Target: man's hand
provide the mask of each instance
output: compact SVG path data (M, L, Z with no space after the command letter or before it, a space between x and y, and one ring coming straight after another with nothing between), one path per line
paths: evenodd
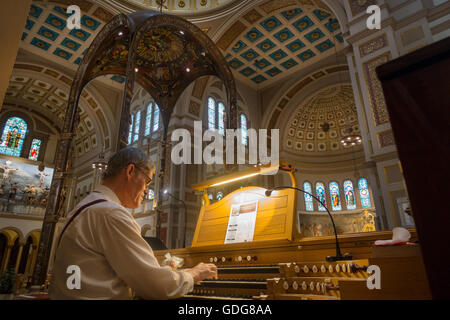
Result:
M187 272L191 274L192 275L194 279L194 283L197 283L205 279L218 279L217 268L214 264L210 264L200 263L198 265L192 268L182 270L183 272Z

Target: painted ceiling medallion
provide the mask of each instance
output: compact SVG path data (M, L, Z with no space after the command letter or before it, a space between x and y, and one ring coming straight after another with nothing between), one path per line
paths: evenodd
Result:
M170 31L160 28L150 30L145 35L138 46L137 52L139 56L147 60L152 63L165 63L172 62L179 58L183 54L184 46L182 39L174 33Z

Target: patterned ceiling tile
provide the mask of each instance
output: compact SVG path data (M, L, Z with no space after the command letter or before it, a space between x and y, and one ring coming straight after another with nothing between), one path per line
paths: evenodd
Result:
M297 16L303 12L300 8L295 8L297 9L286 10L288 11L283 11L281 14L288 20L290 20Z
M31 30L35 23L34 21L28 19L27 18L25 27L27 30Z
M43 50L47 51L50 47L51 46L50 43L48 43L35 37L34 37L31 42L31 44Z
M298 57L299 58L304 62L311 58L315 56L315 53L310 49L307 50L299 54Z
M28 33L24 32L22 34L21 40L24 41L28 35Z
M274 16L271 17L261 22L260 25L266 30L270 32L272 31L278 27L282 24L279 19L278 19Z
M321 21L331 16L328 12L323 11L319 9L314 9L316 10L313 10L314 15Z
M332 19L332 20L326 23L325 25L327 29L331 32L334 32L340 28L340 27L339 23L337 19Z
M59 35L60 34L50 29L43 26L42 25L38 32L38 34L44 36L44 37L53 41L55 41Z
M323 32L318 28L316 28L316 29L309 33L305 35L305 39L306 38L312 43L320 39L325 36Z
M267 78L261 75L259 75L251 79L253 81L258 84L263 82L267 80Z
M83 58L79 57L73 62L78 65L81 63L82 59Z
M253 69L249 67L248 67L244 68L244 69L240 71L240 73L247 77L248 77L256 73L257 72Z
M257 21L261 19L262 17L262 16L259 12L254 9L247 13L243 16L245 20L251 24L252 24Z
M65 20L62 19L50 13L45 22L46 23L60 30L62 30L65 28L66 24Z
M314 23L308 16L305 16L293 23L293 25L299 32L302 32L314 25Z
M256 58L260 56L255 50L251 49L248 50L242 54L241 53L241 57L242 57L248 61L251 61Z
M232 48L233 51L237 53L238 52L242 50L243 48L247 47L247 43L246 45L243 41L239 40Z
M280 64L284 67L284 68L288 70L297 65L298 65L298 62L297 62L293 59L292 58Z
M301 48L305 47L305 44L301 41L298 39L285 46L292 52L295 52L301 49Z
M254 42L262 37L264 35L256 28L252 28L245 36L249 41Z
M225 59L228 59L232 57L231 53L228 53L225 57ZM83 53L84 55L84 52Z
M33 4L32 3L29 13L29 15L35 18L39 18L43 10L43 9Z
M264 58L260 60L259 60L253 64L255 65L255 66L261 70L267 67L268 66L272 65L271 64L269 61Z
M327 39L327 40L315 46L320 52L323 52L335 46L333 42L331 40Z
M292 38L294 35L288 28L284 28L284 29L280 31L275 34L274 35L275 38L281 42L284 42Z
M81 45L81 44L78 43L74 41L67 38L66 38L60 43L67 48L72 50L73 51L77 51Z
M270 56L274 61L278 61L286 57L287 56L289 56L282 50L280 49L276 51L271 54L270 55Z
M335 38L341 43L345 42L344 41L342 33L338 33L340 34L335 35Z
M89 37L91 35L90 33L85 31L81 29L73 29L69 34L83 41L86 41Z
M81 24L85 26L94 31L97 29L100 24L100 22L86 15L83 15L81 19Z
M265 72L269 75L269 76L274 77L281 73L282 72L279 68L275 67L273 67L273 68Z
M257 45L257 46L261 51L266 52L270 50L276 46L270 39L267 39L265 40Z
M112 80L117 82L120 83L124 83L126 79L124 79L126 78L120 75L115 75L111 77Z
M239 60L236 58L232 59L229 63L230 67L233 67L231 68L236 69L242 66L244 63Z
M72 54L66 51L59 48L57 48L53 53L53 54L66 60L69 60L72 56Z
M72 14L67 13L67 9L60 6L56 6L52 9L55 11L65 16L66 17L68 17Z

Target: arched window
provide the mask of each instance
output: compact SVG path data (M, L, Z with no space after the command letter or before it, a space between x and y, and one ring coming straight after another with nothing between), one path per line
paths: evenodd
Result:
M326 199L326 193L324 184L320 182L316 183L316 195L319 200L326 206L327 206ZM326 211L326 209L323 205L319 203L318 206L318 210L321 211Z
M146 109L145 130L145 136L147 136L154 132L156 132L159 128L160 119L159 118L159 108L154 102L150 102Z
M134 125L134 116L132 113L131 118L131 124L129 129L128 144L131 144L132 140L133 131Z
M306 211L314 211L313 197L310 195L305 193L304 195L305 203L305 207ZM311 184L308 182L304 182L303 187L304 191L308 192L311 194L313 194Z
M351 210L356 209L356 204L353 186L352 182L349 180L347 180L343 182L343 184L344 192L347 210Z
M220 190L216 195L216 199L219 201L223 199L223 194Z
M159 107L155 104L153 120L153 132L155 132L159 129L160 119L160 112Z
M241 143L246 146L248 145L247 128L247 119L245 115L241 113L240 117L240 121L241 137Z
M332 208L333 211L338 211L342 210L341 202L340 199L339 186L337 182L331 182L329 185L330 193Z
M0 147L0 153L1 153L13 156L20 156L23 144L24 139L27 133L27 123L22 119L17 117L13 117L8 119L3 130L2 139Z
M208 128L209 130L213 130L217 129L218 130L220 134L225 135L225 106L222 102L216 103L215 99L209 96L208 101Z
M358 182L358 186L360 194L362 208L367 208L371 207L370 195L369 192L367 180L365 178L361 178Z
M154 190L150 188L149 187L147 199L149 200L153 200L155 195L154 192Z
M41 145L41 140L37 139L33 139L32 142L30 151L29 155L29 159L32 160L37 161L38 159L40 149Z
M136 114L135 123L134 131L134 135L133 142L136 142L139 138L140 132L141 114L141 110L138 110Z

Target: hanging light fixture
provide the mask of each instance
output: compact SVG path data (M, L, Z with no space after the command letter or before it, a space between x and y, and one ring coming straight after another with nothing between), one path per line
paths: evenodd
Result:
M107 168L107 164L105 160L105 156L104 147L102 147L102 150L99 155L99 160L92 163L92 167L95 171L98 170L103 173Z

